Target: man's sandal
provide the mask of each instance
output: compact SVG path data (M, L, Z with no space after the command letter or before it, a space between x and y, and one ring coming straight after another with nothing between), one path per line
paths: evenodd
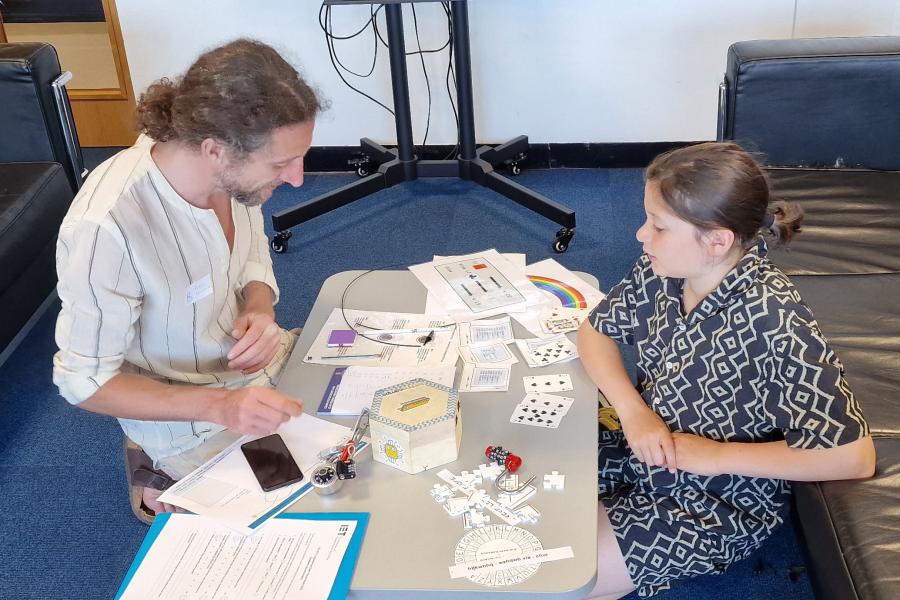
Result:
M155 512L148 508L143 502L143 492L145 487L158 490L164 490L174 484L174 480L163 472L153 469L153 461L141 448L127 437L123 435L124 439L125 467L129 491L129 497L132 510L137 519L146 524L152 524L155 517Z

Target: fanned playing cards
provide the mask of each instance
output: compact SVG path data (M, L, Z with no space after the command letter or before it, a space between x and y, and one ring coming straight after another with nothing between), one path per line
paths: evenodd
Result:
M516 340L516 344L526 361L530 367L539 367L571 360L578 357L577 348L565 335L559 335L551 338L533 338Z

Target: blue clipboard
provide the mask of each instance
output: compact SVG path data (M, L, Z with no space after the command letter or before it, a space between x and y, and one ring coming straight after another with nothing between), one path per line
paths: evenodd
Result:
M349 592L351 582L369 519L369 513L284 513L274 518L278 519L324 520L353 520L357 522L355 529L335 578L328 600L342 600L346 598ZM116 600L122 597L143 560L168 521L172 513L163 513L156 517L115 596Z

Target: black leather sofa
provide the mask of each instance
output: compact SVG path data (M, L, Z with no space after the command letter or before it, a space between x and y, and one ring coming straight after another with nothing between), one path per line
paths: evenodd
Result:
M83 178L82 160L64 86L67 74L61 73L55 48L45 43L20 43L0 45L0 189L0 304L4 309L4 318L0 320L0 365L12 350L19 335L54 292L56 283L55 262L55 243L60 224Z
M720 91L719 136L760 151L777 197L796 201L807 211L803 230L789 251L773 251L771 257L790 276L816 315L822 329L844 363L848 379L870 423L878 457L875 477L870 480L793 484L795 516L804 544L813 587L818 599L900 599L900 107L900 36L740 42L729 48L726 76Z

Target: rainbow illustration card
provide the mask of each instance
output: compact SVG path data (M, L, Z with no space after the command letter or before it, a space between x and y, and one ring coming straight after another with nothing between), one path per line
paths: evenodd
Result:
M591 309L605 297L602 292L586 283L580 278L553 259L549 258L527 266L526 271L529 280L546 296L552 299L551 305L574 309Z

